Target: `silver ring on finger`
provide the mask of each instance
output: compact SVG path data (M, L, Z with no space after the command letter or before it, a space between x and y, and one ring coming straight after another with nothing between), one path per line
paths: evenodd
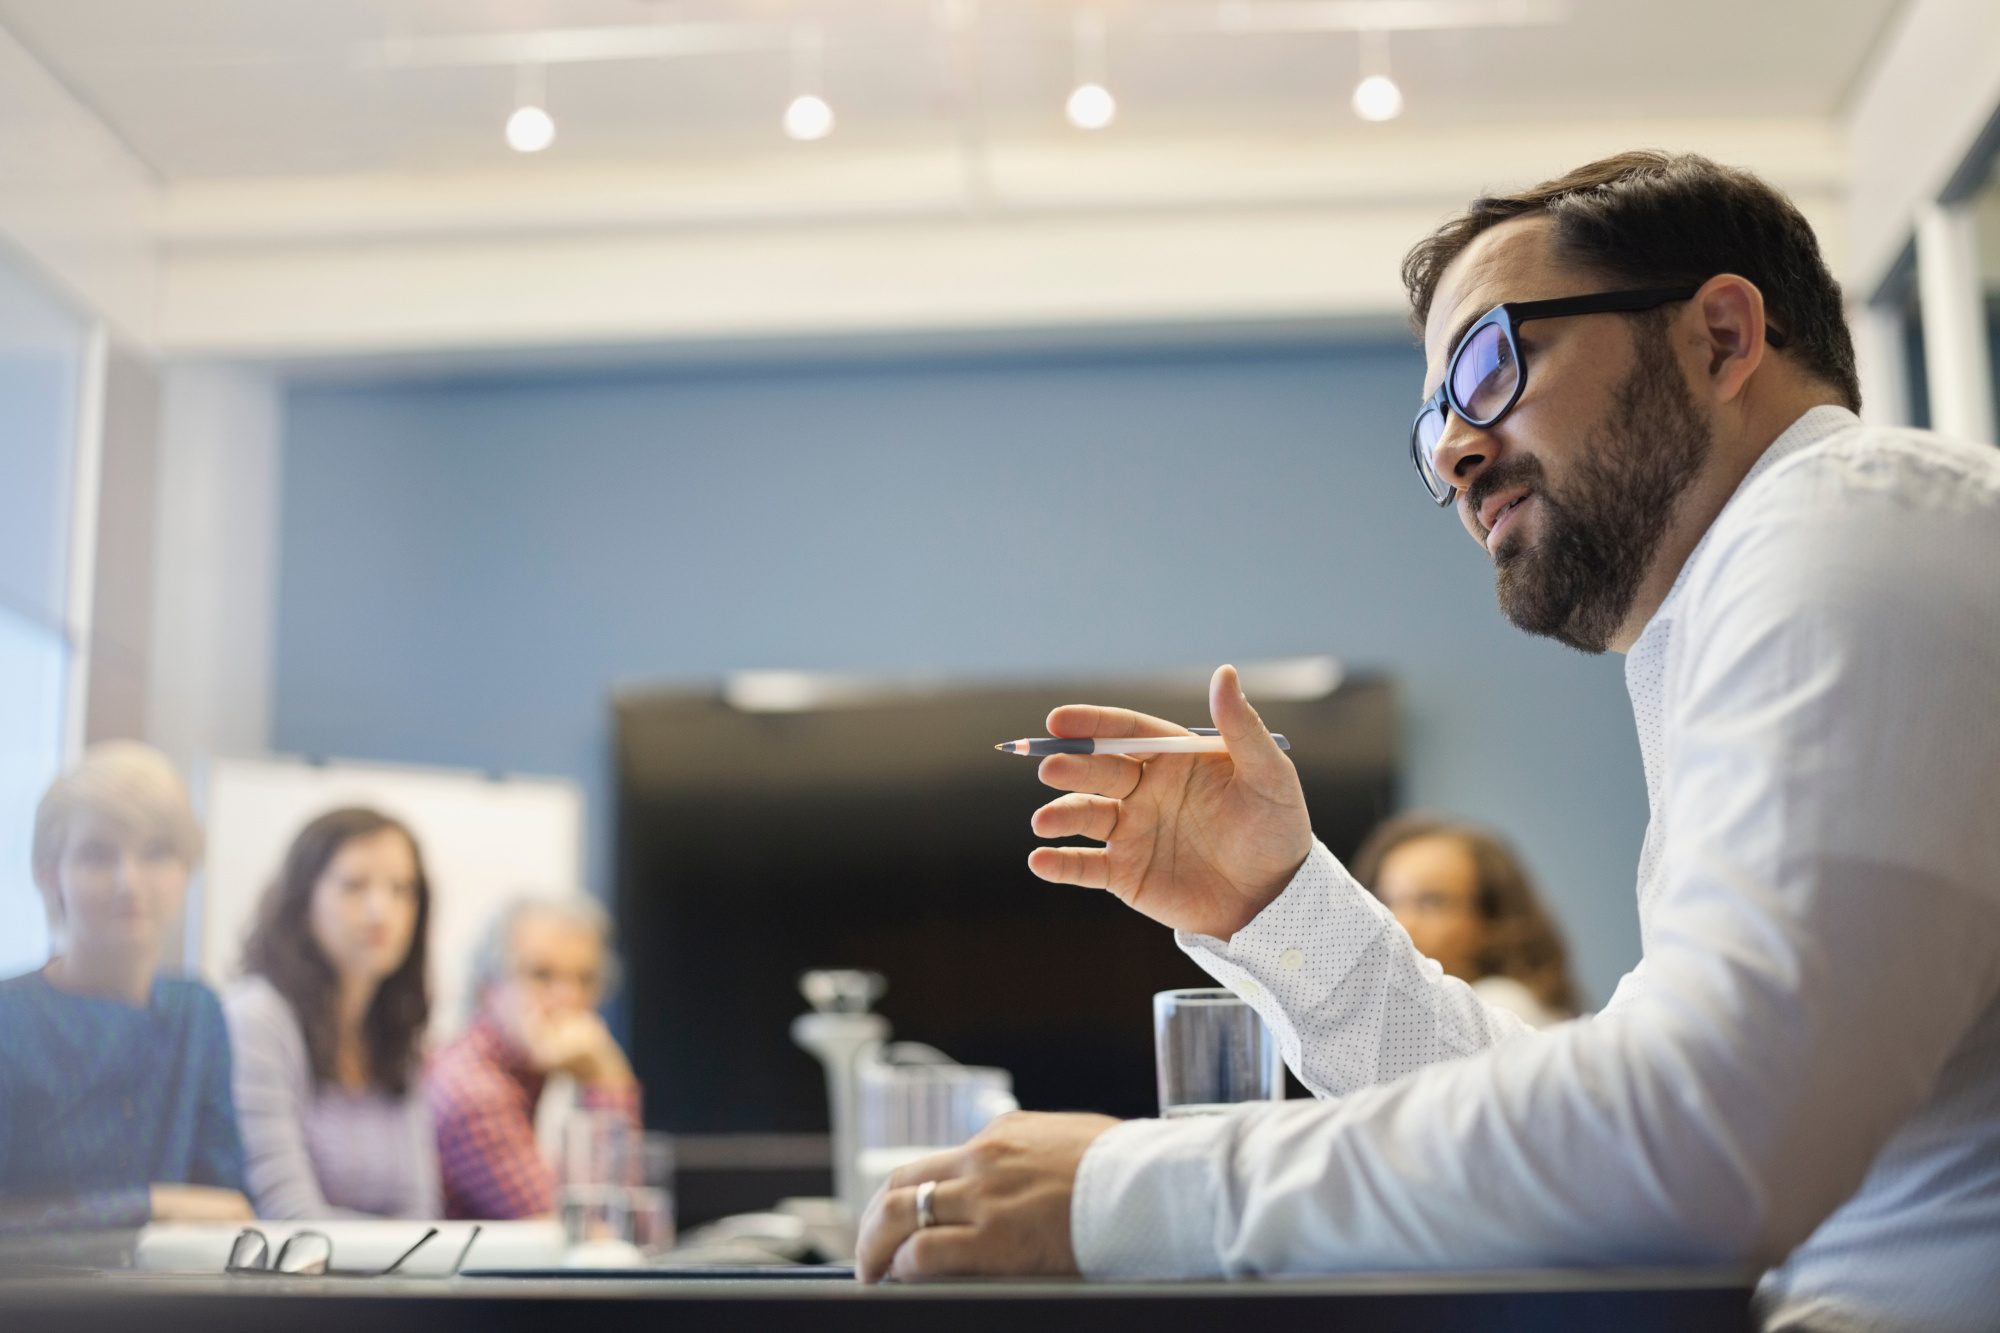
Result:
M917 1186L915 1198L916 1224L918 1229L924 1229L937 1225L937 1220L933 1208L933 1199L937 1182L933 1180L923 1182Z

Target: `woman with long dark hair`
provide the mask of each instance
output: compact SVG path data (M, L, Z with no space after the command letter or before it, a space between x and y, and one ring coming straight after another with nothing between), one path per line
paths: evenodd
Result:
M235 1059L234 1096L245 1147L247 1180L260 1215L277 1218L361 1216L436 1217L441 1206L435 1141L421 1086L422 1042L430 1008L426 958L431 895L416 840L401 823L372 809L346 808L319 815L298 834L266 896L245 952L245 976L224 999Z
M1471 984L1485 1002L1510 1010L1537 1027L1575 1016L1581 1007L1562 936L1517 855L1502 839L1482 828L1418 812L1388 820L1371 833L1350 863L1354 876L1392 911L1419 951L1438 962L1446 973Z

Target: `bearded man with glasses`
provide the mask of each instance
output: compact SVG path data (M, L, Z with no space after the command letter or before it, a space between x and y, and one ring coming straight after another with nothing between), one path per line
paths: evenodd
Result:
M1103 889L1176 930L1181 947L1260 1011L1314 1102L1250 1104L1223 1116L1122 1123L1088 1115L1009 1115L962 1148L896 1172L863 1219L861 1276L1065 1272L1107 1277L1192 1277L1401 1269L1717 1263L1768 1265L1758 1302L1766 1328L1984 1328L2000 1309L2000 585L2000 451L1919 431L1865 428L1841 297L1798 210L1756 177L1693 157L1633 152L1517 195L1483 199L1415 248L1404 266L1430 369L1409 445L1422 483L1489 553L1503 610L1523 630L1625 657L1653 814L1637 872L1644 957L1599 1015L1535 1033L1423 959L1391 917L1314 838L1298 779L1225 666L1209 701L1228 756L1052 756L1041 779L1066 793L1034 815L1035 832L1105 844L1038 848L1029 864L1044 879ZM1182 728L1116 707L1069 706L1048 718L1056 737L1162 735ZM1465 707L1506 707L1481 695L1471 663Z

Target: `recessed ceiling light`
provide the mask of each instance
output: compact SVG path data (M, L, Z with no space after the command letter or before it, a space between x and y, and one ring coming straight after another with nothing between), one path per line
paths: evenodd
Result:
M1066 104L1066 115L1071 124L1080 129L1093 130L1105 128L1113 122L1117 113L1116 99L1105 87L1097 83L1083 83L1070 94Z
M1381 122L1391 120L1400 115L1404 107L1404 97L1398 85L1386 75L1371 75L1358 82L1352 97L1352 104L1356 114L1366 121Z
M797 141L812 141L826 137L834 128L835 120L834 113L826 101L814 94L803 94L794 98L785 110L782 123L785 134Z
M508 145L517 152L532 153L541 151L549 147L555 136L555 125L549 114L539 106L526 105L518 108L510 115L506 124L505 135Z

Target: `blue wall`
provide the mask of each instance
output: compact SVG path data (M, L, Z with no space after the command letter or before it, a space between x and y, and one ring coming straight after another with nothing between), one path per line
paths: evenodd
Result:
M1646 805L1619 657L1589 659L1513 631L1497 613L1484 554L1422 495L1403 448L1421 364L1406 348L1330 346L867 363L610 376L296 386L289 397L274 738L285 751L566 774L586 783L594 824L592 878L605 886L610 764L608 689L621 678L709 676L746 666L989 677L1153 669L1326 651L1398 675L1405 689L1408 800L1488 820L1517 838L1557 903L1597 1002L1639 953L1631 889Z

